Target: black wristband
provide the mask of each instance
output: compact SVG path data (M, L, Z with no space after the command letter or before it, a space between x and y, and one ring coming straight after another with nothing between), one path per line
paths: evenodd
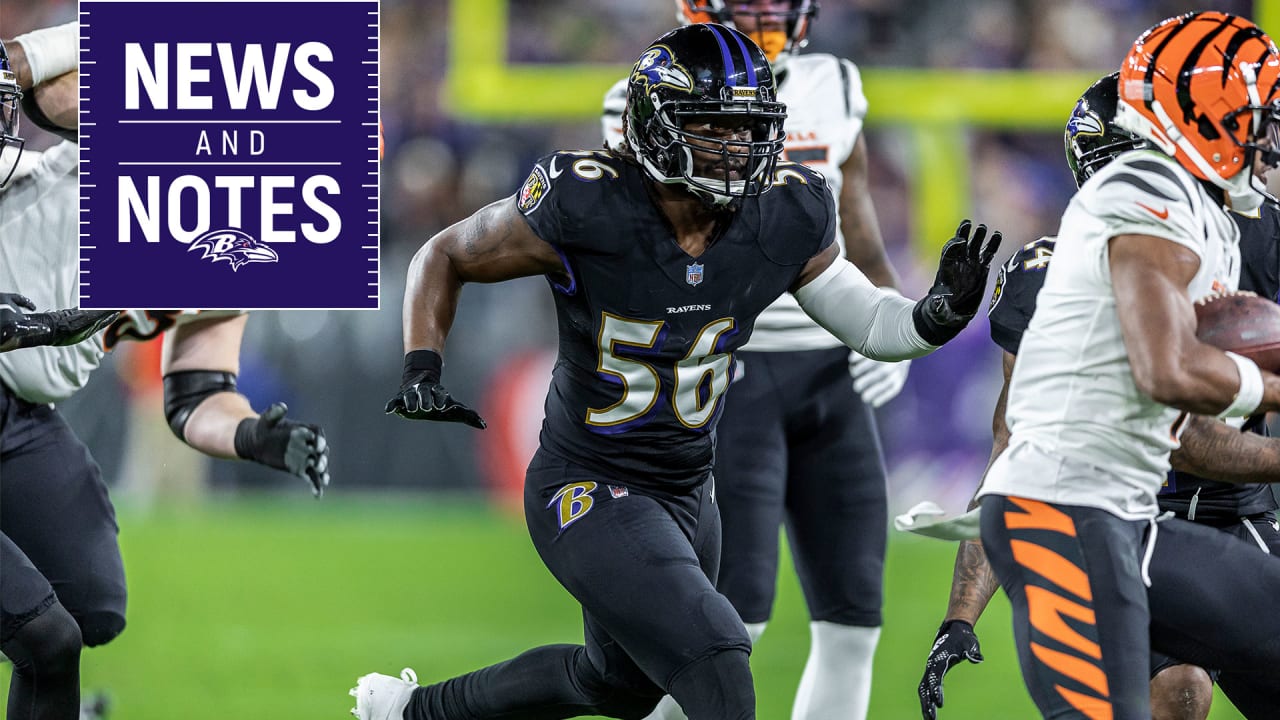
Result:
M940 637L948 632L951 626L955 624L961 624L965 626L971 634L973 631L973 625L967 621L960 619L953 619L942 622L936 637Z
M259 440L256 430L259 418L243 418L237 426L234 437L234 447L238 458L249 460L259 460Z
M934 297L927 295L916 303L913 309L913 319L915 328L918 334L928 343L935 346L941 346L955 337L965 327L964 323L954 326L943 325L932 319L925 305Z
M402 387L407 385L421 375L421 380L433 385L440 381L443 361L441 355L432 349L409 351L405 356L402 377Z

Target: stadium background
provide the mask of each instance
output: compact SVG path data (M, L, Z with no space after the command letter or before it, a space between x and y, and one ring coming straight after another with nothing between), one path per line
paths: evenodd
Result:
M128 630L114 644L85 652L84 687L109 693L116 718L340 717L350 703L344 692L357 674L414 666L424 681L466 671L537 644L581 639L577 607L540 565L509 499L535 438L556 330L549 295L540 279L467 289L448 349L446 379L455 395L480 406L490 430L412 424L383 416L380 408L398 383L401 355L399 309L408 257L431 234L517 187L535 159L553 149L598 147L600 98L646 44L675 22L671 0L580 0L570 9L549 0L382 0L381 97L387 144L383 175L382 311L255 313L245 341L241 386L258 407L282 398L296 415L324 425L333 446L333 487L320 504L295 480L245 464L207 461L173 440L162 418L155 343L120 351L63 410L102 463L116 499L131 590ZM885 241L909 296L930 282L937 249L963 215L978 218L1005 231L1005 250L1052 232L1074 186L1062 158L1061 127L1076 97L1096 77L1117 67L1129 43L1145 27L1176 12L1212 8L1252 15L1265 29L1280 27L1280 2L1126 0L826 0L807 51L848 56L861 66L871 107L868 122L873 193ZM927 497L962 510L988 456L990 412L999 386L998 355L981 317L961 338L930 358L915 361L905 392L881 411L894 512ZM955 546L893 534L888 565L886 623L877 662L871 718L917 717L915 686L944 605ZM1034 715L1011 654L1007 605L998 597L979 628L988 663L952 672L943 718L1016 718ZM803 605L789 569L784 569L776 617L754 655L761 718L786 718L808 645ZM75 18L76 4L63 0L3 0L0 36ZM1240 717L1220 698L1213 719ZM33 148L53 140L27 125Z

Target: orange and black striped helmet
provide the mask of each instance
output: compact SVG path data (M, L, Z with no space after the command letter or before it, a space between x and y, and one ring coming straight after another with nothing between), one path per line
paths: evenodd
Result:
M1119 100L1116 124L1148 139L1175 158L1187 171L1228 191L1233 197L1249 190L1255 153L1264 153L1263 161L1273 165L1277 156L1264 140L1280 131L1280 52L1270 38L1251 21L1219 11L1188 13L1165 20L1139 36L1122 64L1119 77Z
M1153 141L1191 173L1228 191L1242 190L1252 176L1254 152L1263 152L1266 164L1275 164L1275 149L1265 142L1268 135L1280 139L1280 51L1262 29L1238 15L1211 12L1191 13L1168 19L1139 36L1120 68L1120 104L1115 123Z

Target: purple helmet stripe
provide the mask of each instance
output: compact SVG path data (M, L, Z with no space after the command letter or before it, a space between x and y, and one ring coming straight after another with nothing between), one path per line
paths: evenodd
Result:
M746 67L747 75L747 82L749 86L758 87L754 66L751 60L751 55L748 50L740 35L736 33L731 33L738 45L742 53Z
M729 79L736 74L736 68L733 62L729 48L727 44L721 35L718 27L713 24L707 24L706 26L713 34L717 42L722 53L722 57L726 71L726 79Z

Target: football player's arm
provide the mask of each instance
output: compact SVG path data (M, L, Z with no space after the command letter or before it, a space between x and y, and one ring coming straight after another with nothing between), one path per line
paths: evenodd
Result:
M5 41L6 50L19 85L25 91L22 103L24 111L36 125L74 141L78 123L79 75L78 71L79 27L77 22L69 22L62 25L39 29Z
M855 264L872 283L881 287L896 287L898 283L896 272L889 262L886 254L869 188L867 148L865 136L860 134L849 157L840 167L843 178L839 208L841 229L846 245L846 255L849 261Z
M986 226L980 224L975 230L966 219L958 228L955 236L944 245L935 283L920 301L911 301L892 291L876 288L853 263L838 262L838 248L830 244L806 263L791 291L807 314L849 347L868 357L879 360L903 360L928 354L958 334L973 316L980 305L990 263L1000 242L1001 234L995 231L988 242Z
M846 258L860 269L872 283L880 287L896 288L898 278L886 255L868 182L867 146L864 135L859 134L850 155L840 167L843 179L839 208L840 224L846 247ZM890 362L873 360L853 350L849 357L849 368L855 390L866 404L879 407L898 395L905 384L910 365L909 361Z
M298 476L310 482L314 494L319 498L328 482L328 449L323 429L316 425L300 423L284 417L287 409L283 403L275 403L260 416L236 387L241 343L248 315L242 314L181 323L165 334L162 360L166 416L174 433L188 445L212 457L248 459Z
M411 260L403 306L403 325L405 357L400 390L385 406L385 412L412 419L461 422L483 430L485 423L476 412L451 397L441 384L444 345L452 324L464 282L492 283L533 275L565 275L567 269L558 251L537 235L519 212L515 197L506 197L483 208L470 217L442 231L424 244Z
M833 243L807 262L792 291L801 307L808 315L852 349L865 356L880 360L900 360L922 356L937 348L925 340L915 327L912 318L915 303L894 292L878 288L853 264L840 259L838 246Z
M21 88L26 91L46 81L77 69L79 48L79 22L72 21L61 25L38 29L4 41L11 67Z
M111 324L119 315L119 311L92 311L75 309L59 310L35 313L36 306L30 299L18 293L0 292L0 352L7 352L23 348L41 346L67 346L74 345L89 339Z
M927 659L925 673L918 687L923 717L932 720L943 703L942 680L950 669L964 660L975 663L983 662L979 641L973 628L999 587L999 582L986 558L980 540L965 540L960 543L954 567L946 615L935 637L934 644ZM1005 419L1007 398L1015 356L1006 351L1002 353L1003 383L992 418L992 449L986 471L1008 446L1010 434ZM971 510L978 505L976 494L967 507Z
M1157 402L1197 414L1239 416L1280 408L1280 376L1259 370L1253 362L1202 343L1196 337L1196 315L1185 293L1201 264L1196 252L1173 241L1151 235L1118 235L1110 240L1108 253L1117 313L1136 386Z
M403 307L404 348L406 352L424 349L442 352L453 320L463 284L468 282L491 283L537 275L565 273L565 267L558 252L535 233L519 212L513 196L492 203L433 237L419 249L411 261Z
M1235 483L1280 483L1280 438L1266 437L1253 432L1244 432L1215 418L1201 415L1191 415L1180 436L1181 445L1171 453L1171 463L1174 469L1214 480Z
M79 72L74 70L42 83L30 92L31 102L25 96L22 105L27 115L40 127L59 134L69 139L76 139L66 131L78 130Z
M974 626L1000 585L987 561L979 540L969 540L961 542L953 574L953 579L946 620L963 620ZM984 476L999 455L1009 446L1010 433L1005 419L1007 399L1015 357L1005 350L1002 354L1002 368L1004 380L993 414L992 423L992 449ZM977 490L967 508L971 510L978 506Z

